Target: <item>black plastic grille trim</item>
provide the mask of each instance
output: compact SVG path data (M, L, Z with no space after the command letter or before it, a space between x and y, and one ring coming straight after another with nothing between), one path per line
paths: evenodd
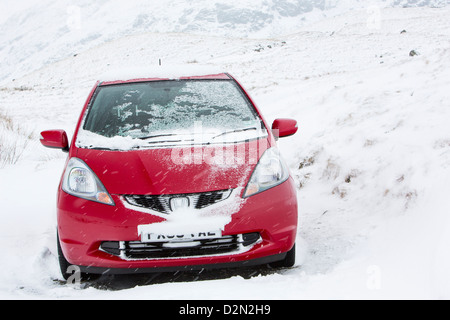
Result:
M100 248L104 252L127 259L145 259L172 258L213 255L231 253L238 250L242 247L247 247L254 244L260 240L260 233L250 233L248 234L224 236L214 239L187 241L190 243L197 243L196 245L185 247L186 242L166 242L144 243L140 241L105 241L101 243ZM175 246L180 243L180 246Z
M189 201L192 207L196 209L202 209L206 207L227 199L231 194L232 190L221 190L217 191L214 191L202 193L188 194L164 195L124 195L124 199L131 205L139 207L153 210L161 213L168 214L172 213L170 206L170 199L180 197L184 197L189 198Z

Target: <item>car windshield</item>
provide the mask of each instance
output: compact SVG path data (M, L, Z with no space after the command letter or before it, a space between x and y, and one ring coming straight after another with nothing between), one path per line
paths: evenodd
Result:
M199 141L203 143L237 142L260 137L267 134L264 125L253 107L237 84L232 80L167 80L138 83L104 86L99 87L87 111L82 129L80 129L77 139L77 146L83 147L119 149L137 147L146 147L159 146L163 144L184 144Z

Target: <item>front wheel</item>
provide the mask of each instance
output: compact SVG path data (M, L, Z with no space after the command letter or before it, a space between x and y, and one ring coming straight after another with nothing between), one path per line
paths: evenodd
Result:
M283 260L274 262L270 264L271 267L276 268L289 268L294 266L296 258L296 245L294 244L293 248L287 252L286 256Z
M63 277L66 281L70 279L73 275L74 279L77 279L77 275L76 272L79 272L79 268L69 263L64 256L63 252L62 251L60 243L59 235L57 232L57 241L58 259L61 273ZM98 279L101 275L94 274L80 273L78 275L78 280L81 281L86 281Z

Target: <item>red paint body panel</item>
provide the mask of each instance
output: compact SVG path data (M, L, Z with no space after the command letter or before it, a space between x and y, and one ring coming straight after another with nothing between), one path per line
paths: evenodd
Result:
M214 264L255 259L276 254L290 250L294 244L297 231L297 213L296 192L291 179L272 189L269 198L267 193L261 193L249 198L239 212L234 214L232 222L225 227L224 235L240 234L250 232L260 232L263 240L249 251L239 254L201 257L180 259L164 259L137 261L123 260L118 257L110 255L97 249L102 241L130 241L139 240L137 225L163 222L163 219L146 213L130 210L124 207L120 199L114 195L115 207L108 206L62 194L58 202L58 229L64 254L67 260L72 264L108 268L149 268L168 267L184 265L195 265Z
M109 151L86 149L77 149L77 157L83 160L95 172L110 194L177 194L206 192L216 190L234 189L248 181L259 158L267 148L267 139L262 139L236 145L232 144L226 147L205 146L196 148L186 147L125 151ZM215 155L222 153L222 164L229 160L230 165L214 165ZM191 154L185 162L182 157ZM209 156L212 161L207 161Z
M277 119L273 122L272 129L272 130L276 136L281 137L287 137L295 134L298 130L298 128L297 121L292 119Z
M44 146L49 148L64 149L68 148L68 138L66 132L63 130L48 130L50 131L45 131L41 132L41 137L40 141Z

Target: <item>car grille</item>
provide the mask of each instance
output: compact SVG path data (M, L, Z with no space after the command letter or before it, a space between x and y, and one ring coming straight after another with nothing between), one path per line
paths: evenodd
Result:
M140 241L106 241L101 243L100 248L103 251L112 255L118 256L124 259L151 259L176 258L200 256L210 256L224 254L229 254L242 251L257 243L260 239L260 233L248 233L249 234L223 236L215 239L173 242L144 243Z
M222 190L216 191L202 193L190 194L164 195L123 195L128 204L142 208L148 209L169 215L172 211L170 203L171 199L176 198L188 198L189 208L201 209L219 202L225 200L230 197L232 190Z

